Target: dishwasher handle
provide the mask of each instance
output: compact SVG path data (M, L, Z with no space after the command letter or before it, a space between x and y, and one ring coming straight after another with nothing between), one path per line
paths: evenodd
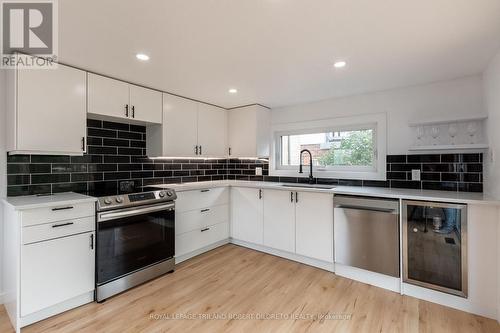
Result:
M391 199L385 199L369 197L349 196L340 195L334 197L334 208L340 208L355 209L373 211L384 212L388 213L399 214L399 200Z

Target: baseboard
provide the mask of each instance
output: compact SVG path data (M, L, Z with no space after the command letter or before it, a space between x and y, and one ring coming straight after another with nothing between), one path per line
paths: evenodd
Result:
M90 303L94 301L94 290L86 293L50 307L42 310L20 318L20 327L24 327L47 318L75 308L85 304Z
M4 304L4 297L5 293L4 292L0 292L0 305Z
M299 255L292 253L271 248L261 245L251 243L231 238L230 241L233 244L253 249L258 251L277 256L294 261L319 268L331 272L335 271L334 263L327 262Z
M175 264L178 264L184 261L201 254L214 249L221 246L229 243L229 238L223 240L221 240L204 247L185 254L179 256L175 256Z
M497 310L495 307L486 307L473 302L470 298L464 298L434 290L429 289L403 282L402 287L403 294L434 303L435 303L478 315L493 319L498 321Z
M335 273L336 275L344 277L357 281L371 285L395 292L400 293L401 289L401 281L399 277L394 277L350 266L348 266L336 263L335 266Z

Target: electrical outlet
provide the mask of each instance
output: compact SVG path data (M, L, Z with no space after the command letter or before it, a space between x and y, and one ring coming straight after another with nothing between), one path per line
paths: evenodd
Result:
M421 171L418 169L412 169L412 180L415 181L420 181L421 179Z
M255 175L258 176L262 176L263 169L261 168L263 167L256 167L255 170Z

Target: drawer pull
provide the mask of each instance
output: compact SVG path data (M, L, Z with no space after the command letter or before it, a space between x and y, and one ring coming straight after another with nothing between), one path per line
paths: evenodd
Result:
M68 223L56 224L52 225L52 228L62 227L65 226L72 225L75 223L73 222L66 222Z
M201 229L201 232L204 232L210 230L210 228L206 227L208 228Z
M71 206L66 206L68 207L62 207L52 208L52 211L56 211L65 210L73 209L75 207Z
M203 209L201 210L202 214L203 212L207 212L211 210L209 209Z
M204 189L200 191L203 193L208 192L211 190L209 189Z

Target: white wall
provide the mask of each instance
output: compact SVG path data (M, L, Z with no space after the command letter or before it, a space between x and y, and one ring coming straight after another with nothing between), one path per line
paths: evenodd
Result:
M5 132L5 83L6 85L5 79L4 70L0 70L0 199L6 197L6 167ZM0 203L0 303L2 303L3 288L2 277L3 276L2 271L3 266L2 262L3 254L3 207Z
M486 168L485 178L486 176L485 189L486 192L496 197L500 197L500 112L500 51L489 65L484 74L485 107L486 107L488 114L488 123L487 130L490 147L490 155L486 160L485 166Z
M490 63L484 74L484 82L485 104L488 114L488 122L487 131L490 148L489 155L486 159L485 166L485 192L497 198L500 198L500 108L500 50ZM500 238L500 224L497 228L497 262L498 266L497 277L497 282L499 287L498 302L498 318L500 322L500 246L498 242ZM498 214L500 217L500 208Z
M402 88L379 92L327 100L305 104L273 109L272 114L272 124L322 119L363 114L386 112L388 121L388 154L407 154L409 146L414 144L408 122L414 120L429 118L451 118L484 113L483 104L483 98L482 79L481 75L477 75L458 79L417 86Z

